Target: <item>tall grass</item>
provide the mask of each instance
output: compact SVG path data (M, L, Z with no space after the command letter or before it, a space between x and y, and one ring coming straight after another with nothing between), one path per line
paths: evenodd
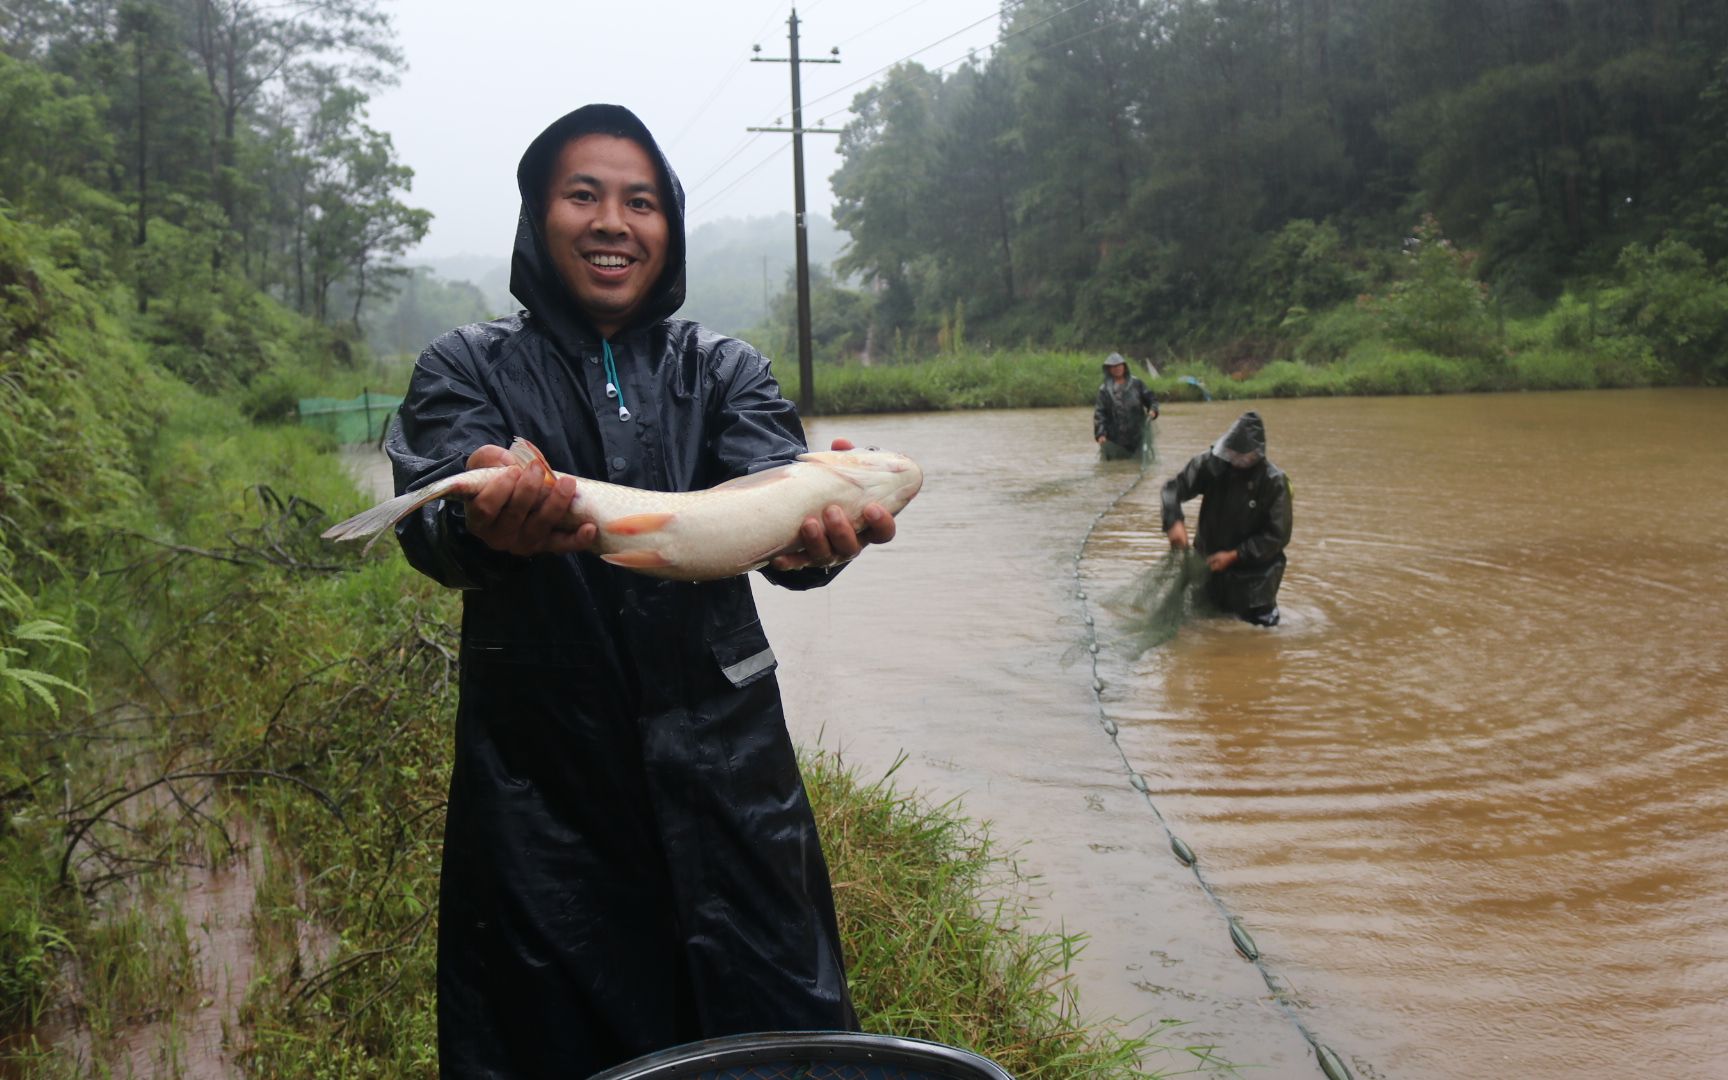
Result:
M1303 321L1279 350L1289 357L1240 366L1227 375L1202 352L1168 360L1148 383L1161 400L1239 399L1273 397L1419 395L1508 391L1638 387L1687 381L1683 371L1659 359L1653 347L1635 336L1606 336L1582 302L1567 298L1543 316L1506 320L1498 345L1490 349L1474 338L1470 348L1433 351L1394 338L1382 324L1384 320L1352 303ZM870 365L818 364L815 409L817 415L1088 405L1100 381L1102 353L1024 349L943 354L925 360ZM785 396L796 400L800 379L795 365L780 361L774 369Z
M871 365L819 365L814 369L817 415L1063 406L1090 402L1101 379L1102 354L1027 351L949 354L918 362ZM773 369L785 397L796 400L801 382L796 364L779 361Z

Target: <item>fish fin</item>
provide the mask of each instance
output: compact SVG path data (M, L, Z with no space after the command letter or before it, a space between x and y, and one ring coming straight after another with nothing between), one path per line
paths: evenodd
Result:
M460 486L465 474L459 474L420 489L395 497L334 525L321 534L322 538L337 541L372 538L364 550L369 551L373 543L397 523L424 505L447 495L451 490Z
M544 470L546 487L554 486L557 481L557 475L550 465L542 452L531 441L519 436L515 436L508 451L518 464L524 466L538 465Z
M647 549L614 553L602 554L601 558L608 563L635 570L663 568L672 564L658 550Z
M617 535L634 536L658 531L674 520L677 514L669 512L645 512L621 517L605 523L602 527L603 531Z
M765 486L790 478L789 466L779 466L757 472L737 477L722 483L709 490L716 491L750 489Z

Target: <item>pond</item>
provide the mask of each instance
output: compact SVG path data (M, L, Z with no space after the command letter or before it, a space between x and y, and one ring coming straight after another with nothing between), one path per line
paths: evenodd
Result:
M907 451L924 463L928 480L893 544L871 551L825 591L794 595L756 581L797 740L838 750L867 777L906 757L893 781L985 820L1034 880L1037 918L1089 936L1076 968L1085 1009L1137 1028L1176 1019L1165 1043L1207 1046L1262 1076L1319 1076L1293 1015L1364 1077L1728 1075L1728 903L1728 452L1721 437L1728 392L1696 390L1175 404L1157 426L1158 461L1142 480L1135 465L1096 461L1086 409L821 419L810 426L813 445L839 436ZM1251 406L1266 418L1271 455L1295 483L1295 530L1277 630L1212 619L1187 624L1173 641L1135 657L1123 618L1099 603L1163 556L1158 506L1161 481ZM1250 931L1289 1008L1233 949L1223 914L1174 856L1154 808L1195 851L1222 907ZM1094 699L1086 613L1095 616L1101 698ZM1130 767L1147 780L1150 800L1128 784Z

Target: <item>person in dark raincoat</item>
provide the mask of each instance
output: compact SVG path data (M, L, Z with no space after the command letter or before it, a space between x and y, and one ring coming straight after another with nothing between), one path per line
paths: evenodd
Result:
M1277 596L1286 563L1285 550L1292 532L1292 490L1287 476L1267 459L1265 426L1256 411L1244 412L1212 447L1192 458L1180 472L1167 481L1162 491L1162 524L1173 548L1191 546L1181 504L1199 495L1203 498L1194 546L1205 556L1211 573L1207 583L1208 595L1215 605L1249 622L1269 627L1279 623Z
M575 485L529 467L501 476L470 502L434 502L398 526L399 541L413 566L463 594L460 692L440 894L438 970L439 1066L444 1077L582 1077L645 1053L701 1038L758 1030L855 1029L826 865L785 723L770 650L745 577L695 584L659 580L607 565L591 553L595 528L556 529ZM594 104L562 117L532 142L517 168L522 203L510 284L524 311L446 333L422 353L388 445L400 493L468 468L510 463L503 446L518 434L536 443L556 471L653 490L692 491L789 462L806 448L800 421L756 349L672 316L684 299L683 191L648 131L628 109ZM823 585L866 543L892 539L894 520L874 505L857 534L836 507L804 523L805 554L779 557L762 571L774 583L797 590Z
M1140 451L1148 419L1157 420L1159 413L1155 396L1138 377L1128 374L1127 362L1120 354L1112 353L1103 364L1104 379L1099 388L1094 411L1094 435L1103 460L1121 460L1135 456Z

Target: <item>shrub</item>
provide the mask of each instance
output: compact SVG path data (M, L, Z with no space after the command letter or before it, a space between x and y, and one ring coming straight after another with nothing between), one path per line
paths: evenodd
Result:
M1488 357L1496 349L1497 329L1486 302L1486 287L1472 275L1475 254L1458 249L1444 237L1435 218L1427 214L1408 245L1406 275L1392 285L1385 296L1367 301L1390 341L1434 354L1453 357Z
M1325 363L1341 360L1358 346L1373 339L1382 329L1379 317L1368 304L1351 301L1302 320L1299 330L1301 334L1293 347L1296 359L1312 363Z
M1305 311L1322 309L1354 296L1366 285L1365 275L1352 267L1340 233L1331 224L1300 219L1290 221L1271 239L1253 267L1270 307L1285 319L1298 309Z
M1669 239L1649 250L1634 244L1621 251L1616 267L1625 284L1607 294L1606 312L1618 335L1635 337L1647 343L1656 358L1673 366L1681 375L1709 383L1728 381L1728 282L1709 266L1703 254L1684 242Z

